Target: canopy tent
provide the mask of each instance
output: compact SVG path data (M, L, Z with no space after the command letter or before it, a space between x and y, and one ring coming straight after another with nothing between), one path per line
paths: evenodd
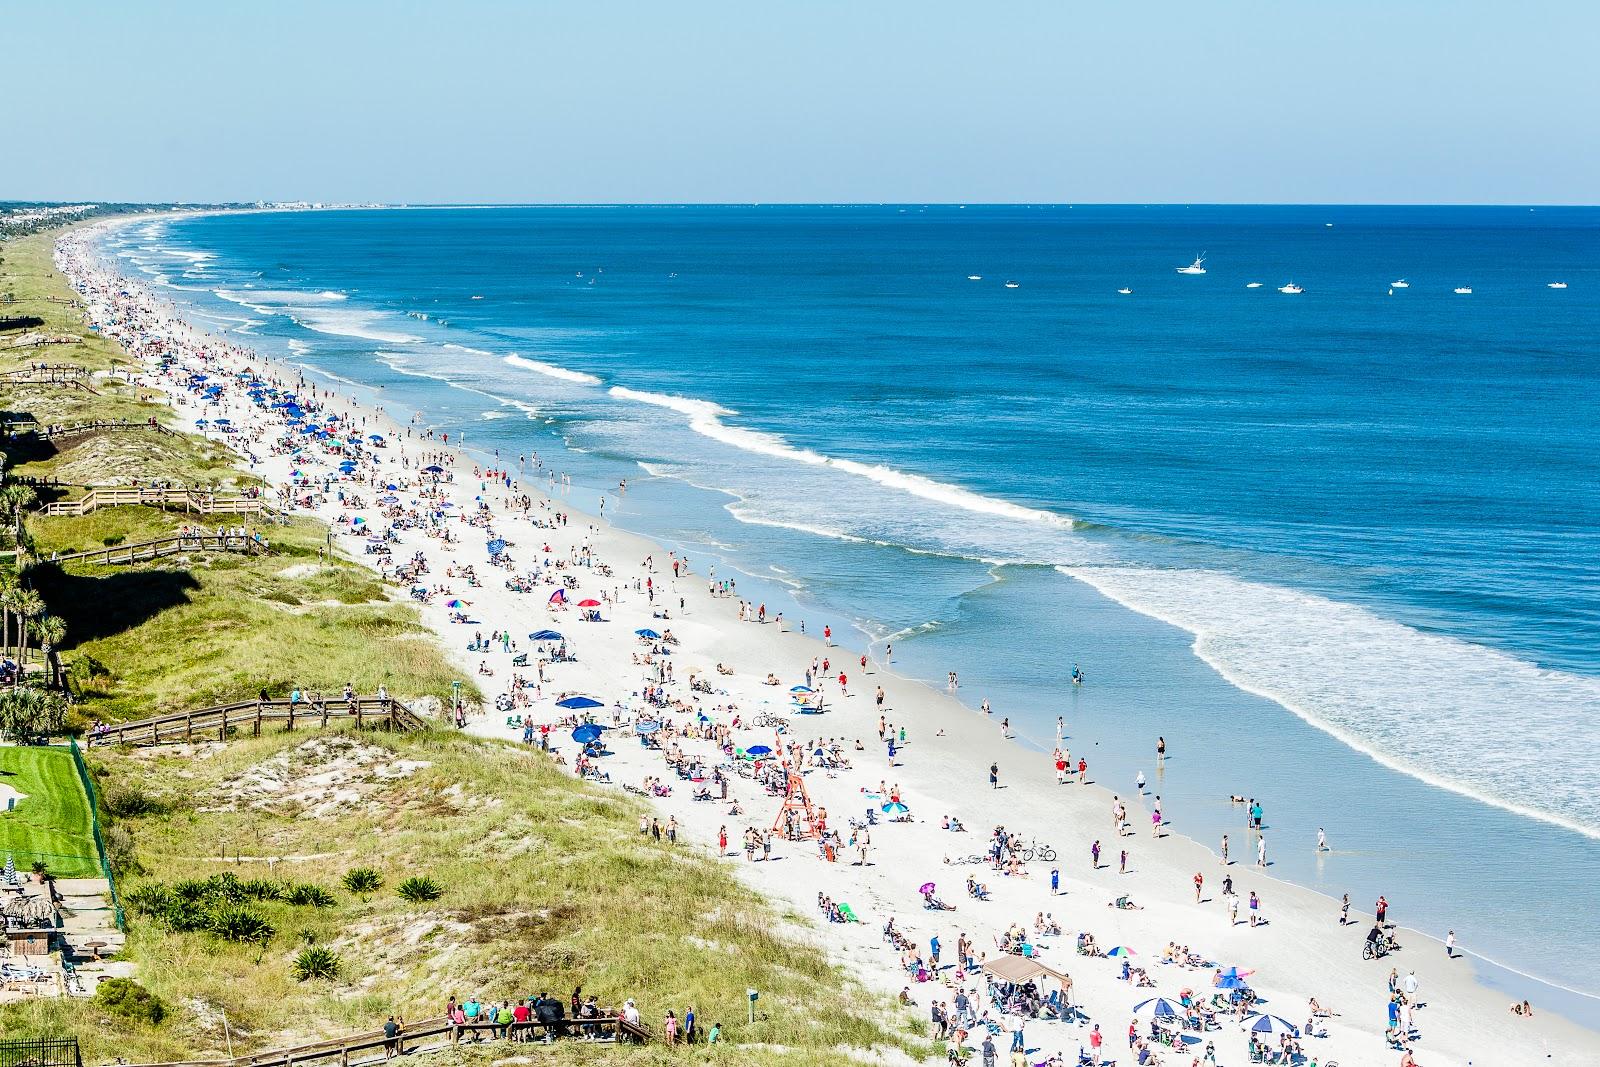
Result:
M1035 959L1018 955L1005 955L984 963L984 972L1002 981L1017 984L1022 984L1043 977L1048 977L1070 987L1071 977Z

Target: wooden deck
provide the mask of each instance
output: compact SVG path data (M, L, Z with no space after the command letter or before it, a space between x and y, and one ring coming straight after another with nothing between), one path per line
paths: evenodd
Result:
M265 555L270 551L247 531L243 534L179 534L147 541L110 546L105 548L53 555L37 562L65 563L75 561L89 561L104 565L127 565L150 561L167 556L206 551L232 552L247 555Z
M220 497L213 493L200 490L176 488L134 488L96 487L81 497L49 503L38 509L38 514L83 516L101 508L124 506L146 506L198 514L260 514L267 506L258 498L236 497Z
M598 1047L619 1043L649 1043L653 1037L647 1028L632 1026L616 1015L588 1021L567 1020L552 1026L532 1021L522 1024L511 1024L509 1036L500 1036L503 1028L489 1022L454 1026L444 1016L405 1025L392 1050L398 1055L435 1051L466 1043L507 1041L513 1035L536 1043L545 1040L547 1029L558 1029L554 1040L568 1040L564 1035L588 1027ZM314 1067L321 1064L349 1067L384 1061L387 1041L380 1029L312 1044L225 1059L144 1064L137 1067Z
M291 701L283 699L243 701L104 726L85 735L85 747L113 745L146 746L206 740L227 740L231 734L259 737L268 723L280 723L285 731L305 727L320 728L353 722L358 728L386 729L400 733L427 729L427 721L396 699L360 695L348 703L345 699Z

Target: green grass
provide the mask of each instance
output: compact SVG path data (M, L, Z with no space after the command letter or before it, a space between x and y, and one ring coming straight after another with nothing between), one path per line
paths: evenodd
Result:
M27 871L35 860L44 860L51 874L60 877L98 877L101 872L92 833L89 805L68 750L60 747L28 747L0 746L0 781L25 795L9 813L0 804L0 865L9 851L18 869Z
M264 526L273 553L266 556L198 555L187 562L171 558L136 567L100 566L89 561L37 565L30 572L34 584L69 629L62 656L86 704L79 708L82 718L119 721L253 697L263 688L276 697L297 688L338 692L348 681L367 694L382 684L402 698L430 695L446 701L458 676L409 603L397 603L373 573L350 561L318 557L327 527L306 518L284 525ZM101 547L111 537L130 543L171 534L187 520L183 513L123 506L80 516L34 516L28 521L41 555Z
M223 943L203 933L175 934L150 918L132 917L127 956L139 964L138 979L168 1004L201 1004L230 1018L237 1054L271 1047L287 1038L331 1034L378 1025L392 1011L413 1019L436 1016L447 996L517 997L547 989L563 996L578 984L612 1007L631 995L654 1026L667 1008L695 1007L704 1022L722 1021L729 1047L695 1057L730 1064L836 1064L842 1047L893 1049L919 1056L929 1051L904 1012L862 988L734 875L735 866L691 849L643 841L636 831L642 805L619 792L600 792L535 752L446 732L408 736L358 735L385 756L429 763L408 777L384 780L365 767L353 776L362 798L338 803L330 816L313 817L317 797L229 805L227 787L290 753L285 773L291 783L329 768L330 762L295 751L321 735L302 732L238 741L204 760L169 752L128 753L97 749L89 754L105 789L132 782L160 803L160 814L118 820L113 831L132 833L143 874L120 881L125 901L147 882L168 883L233 870L243 879L268 876L326 887L338 901L330 908L258 905L279 931L266 949ZM65 1028L78 1032L90 1057L119 1053L138 1061L216 1052L222 1039L183 1010L158 1027L120 1024L110 1036L88 1019L59 1015L53 1022L0 1008L0 1024L23 1033ZM290 961L310 942L340 954L342 975L333 982L295 982ZM342 875L359 866L381 871L385 884L365 902L340 887ZM410 875L427 875L445 889L437 902L409 904L394 891ZM648 1049L608 1053L607 1062L653 1063L665 1053ZM745 989L762 991L757 1024L745 1022ZM274 864L231 861L235 855L292 857ZM782 1046L788 1052L741 1050L739 1045Z

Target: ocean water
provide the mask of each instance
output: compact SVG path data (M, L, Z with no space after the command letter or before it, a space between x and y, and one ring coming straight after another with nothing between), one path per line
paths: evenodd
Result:
M985 696L1043 748L1060 713L1108 782L1152 767L1158 733L1172 752L1159 789L1177 829L1208 843L1243 823L1228 794L1263 798L1279 874L1367 906L1386 892L1399 918L1566 989L1600 994L1600 736L1600 361L1600 209L850 206L429 209L227 216L139 223L106 240L108 257L161 286L194 320L302 365L312 377L464 437L468 448L572 473L580 499L621 523L749 576L740 584L812 622L854 623L862 647L894 643L895 668L937 682L956 669L973 704ZM1208 274L1181 277L1174 268L1205 252ZM1600 1019L1597 1003L1565 995L1571 1013ZM1335 852L1313 855L1319 825ZM1089 684L1066 684L1076 662Z

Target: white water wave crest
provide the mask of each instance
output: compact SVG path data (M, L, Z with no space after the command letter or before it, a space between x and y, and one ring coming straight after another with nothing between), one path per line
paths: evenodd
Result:
M505 357L505 362L509 365L528 370L553 378L576 383L589 384L601 384L601 378L582 372L513 354Z
M1277 702L1309 723L1391 767L1434 785L1600 839L1600 720L1600 680L1544 668L1479 645L1414 629L1351 604L1213 571L1117 567L1059 567L1120 604L1194 634L1194 652L1237 687Z
M737 414L710 401L667 394L659 394L616 386L609 389L612 396L674 410L688 416L691 428L702 435L748 452L840 471L935 502L986 515L1071 530L1075 523L1071 517L984 495L956 485L880 465L827 456L810 449L794 446L778 434L729 425L724 418Z

